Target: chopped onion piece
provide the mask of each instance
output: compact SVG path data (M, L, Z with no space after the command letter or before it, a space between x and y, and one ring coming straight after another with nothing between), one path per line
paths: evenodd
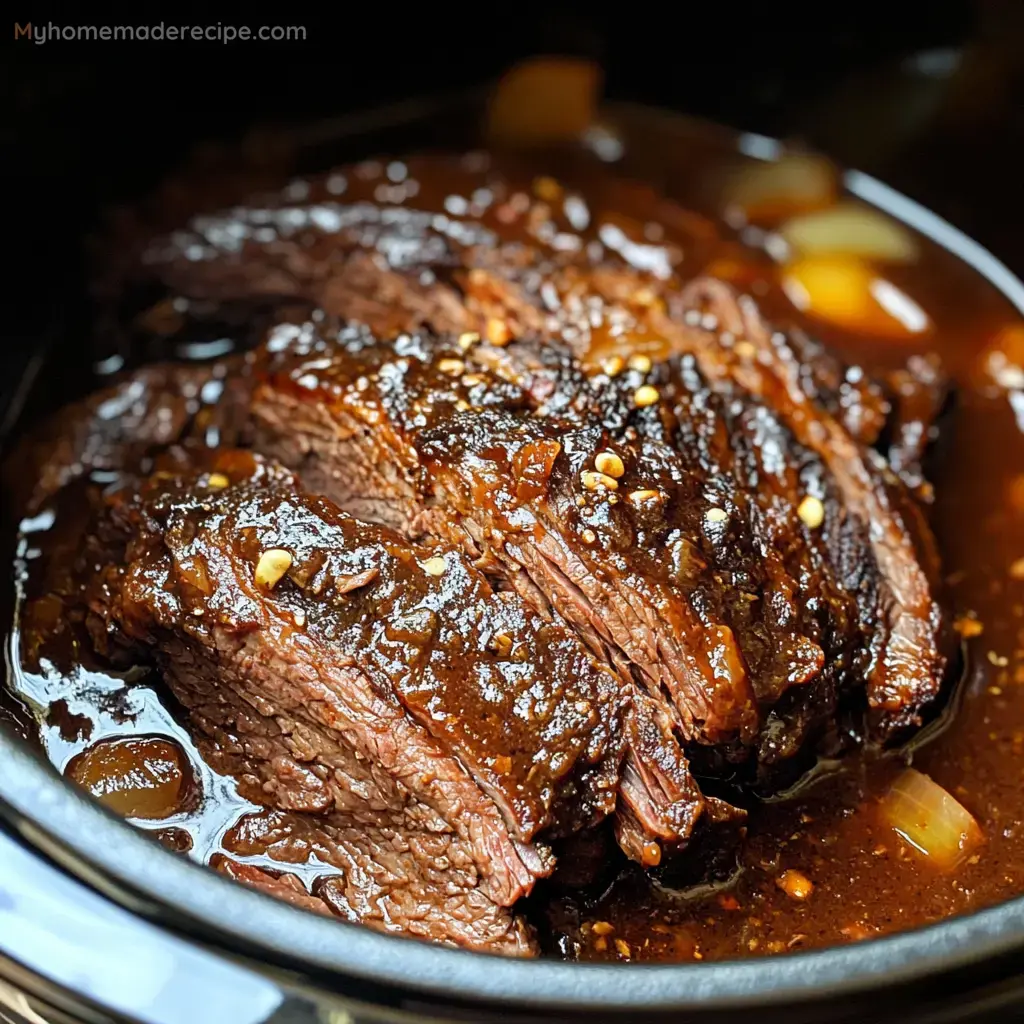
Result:
M595 117L601 78L598 65L587 61L565 58L536 58L518 64L504 75L490 101L486 125L489 142L505 146L529 146L569 141L580 138L591 125Z
M881 816L899 835L943 870L951 870L964 860L983 840L979 825L972 815L944 789L927 776L913 769L907 769L897 779L881 802Z
M851 256L816 256L798 260L783 269L782 286L787 297L800 310L849 330L895 340L914 340L931 330L931 321L926 312L909 296L890 282L881 277L867 264Z
M117 813L127 817L155 820L166 818L181 811L188 798L192 783L191 769L187 756L175 741L162 737L130 736L109 738L99 741L74 757L64 769L67 776Z
M896 221L883 213L858 203L846 201L828 209L800 215L790 219L779 228L779 232L795 253L802 256L827 255L854 255L882 261L902 263L912 262L917 257L917 246L910 232Z
M726 206L740 208L748 221L771 222L811 210L817 210L831 205L838 196L837 171L827 159L819 155L799 153L786 153L778 161L768 161L742 166L727 181L722 197Z

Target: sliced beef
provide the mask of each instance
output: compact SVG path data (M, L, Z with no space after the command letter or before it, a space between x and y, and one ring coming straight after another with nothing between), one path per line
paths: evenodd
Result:
M459 889L477 889L494 905L507 908L552 867L541 833L558 834L594 823L614 808L621 755L621 689L564 627L538 619L511 593L496 593L461 553L449 547L413 548L386 530L356 522L327 501L298 491L293 479L252 459L232 455L197 477L160 471L138 493L121 492L112 499L111 525L125 536L123 558L115 558L91 584L94 639L105 650L125 639L152 646L171 687L200 732L213 741L211 761L247 781L246 793L283 810L317 813L355 842L356 831L381 830L381 842L404 843L408 872L425 857L435 867L435 886L457 884L436 866L449 862L461 870ZM289 552L282 579L259 582L256 571L268 552ZM700 811L700 795L691 779L691 805Z
M458 887L458 869L449 864L443 837L418 835L419 848L411 854L408 837L354 823L345 828L319 822L311 826L298 817L277 813L259 821L245 820L226 841L234 848L258 856L264 854L294 856L298 847L316 854L325 864L341 869L318 876L310 892L300 878L287 870L289 863L269 864L261 857L257 865L220 854L214 855L210 865L228 877L301 909L427 940L450 943L455 935L463 944L491 952L517 956L532 955L536 945L529 927L517 916L510 925L508 912L487 899L478 889ZM421 876L425 866L434 862L441 865L426 882Z
M203 446L237 443L247 422L251 385L245 358L231 358L202 364L166 363L147 366L122 375L101 390L61 410L57 415L43 422L21 442L3 468L5 481L18 507L31 510L38 507L75 479L95 475L100 482L109 482L118 472L134 471L175 443L191 441Z
M643 215L684 231L672 244L646 246L630 235L621 211L590 209L571 189L558 193L559 204L530 198L528 185L482 163L474 168L441 159L412 162L407 172L418 184L414 201L389 203L390 192L371 167L295 183L284 193L194 221L187 229L158 239L148 247L136 273L209 302L287 295L318 303L326 312L369 325L377 337L387 338L421 329L483 336L477 357L496 375L519 386L544 413L563 411L577 400L577 388L552 384L566 375L555 364L567 354L585 371L635 355L660 363L686 353L694 355L711 390L744 391L780 416L783 428L793 435L795 423L751 374L758 364L747 352L764 352L776 371L783 366L763 345L755 350L735 295L722 282L701 281L682 289L683 271L706 246L706 227L675 216L652 196L638 197L633 224ZM927 497L921 463L948 391L936 368L918 359L880 381L842 362L798 329L777 335L789 356L782 374L771 372L771 380L788 379L807 405L825 416L855 449L876 447L894 473ZM904 681L878 684L873 691L882 729L899 730L916 720L916 711L903 716L887 692L917 684L923 698L934 695L950 647L944 623L937 617L916 636L896 640L908 665L889 674ZM388 475L404 469L393 462L364 467L367 493L347 495L355 514L387 519L397 515L384 498ZM874 608L879 598L863 572L843 589L863 608ZM914 616L928 619L934 588L918 580ZM823 454L796 432L795 440L821 458ZM449 200L463 186L473 202ZM775 334L761 322L758 338L771 340ZM883 489L876 472L868 489ZM857 545L846 550L853 562Z
M347 822L333 814L330 819L272 810L246 816L225 835L223 845L232 855L220 869L275 896L355 922L436 941L450 941L453 934L469 937L462 943L490 951L522 955L534 949L532 933L520 917L514 917L510 928L508 911L491 901L474 883L471 868L454 857L450 841L444 833L399 832L354 818ZM313 880L310 893L298 877L288 874L290 865L318 863L328 868Z
M713 224L640 187L625 188L617 177L588 171L585 194L547 180L541 186L514 166L444 156L408 160L403 185L388 182L383 164L367 164L293 182L277 193L247 198L234 207L196 217L184 228L148 240L138 231L120 247L137 255L105 280L105 291L118 295L130 286L170 292L179 302L212 303L308 301L341 318L364 323L383 338L426 328L444 334L473 331L493 340L532 337L568 345L577 359L593 365L637 352L659 361L677 349L673 335L701 323L681 316L693 310L680 303L679 287L713 256L718 231ZM811 400L824 406L860 444L877 447L914 487L920 482L920 454L929 441L947 387L932 368L912 364L888 381L874 381L858 367L849 367L800 330L791 330L788 338L799 356L800 384ZM657 225L659 244L647 242L645 225ZM665 320L676 322L676 331L663 332Z
M331 908L321 899L310 894L299 878L287 872L275 874L250 864L240 863L222 855L216 855L211 860L211 866L228 877L297 907L325 915L331 915Z
M311 301L343 316L369 323L389 334L423 323L457 330L467 324L466 313L454 290L420 274L429 267L454 269L459 263L457 253L467 245L493 246L496 237L483 226L459 225L451 235L434 227L437 218L431 213L384 207L366 201L342 205L334 201L287 204L273 198L267 207L237 209L198 218L187 228L152 242L134 273L142 282L155 280L175 294L202 301L245 300L256 296Z
M381 508L386 521L408 533L456 540L544 614L565 617L622 678L636 682L671 716L672 725L711 763L772 765L815 745L835 746L848 724L839 717L868 695L880 736L912 724L938 692L947 670L948 645L932 567L932 545L922 523L904 524L913 502L893 476L791 378L754 374L721 343L709 344L707 329L678 328L669 360L635 371L595 374L554 344L498 347L461 338L402 335L391 343L322 321L281 326L269 338L253 406L255 444L300 470L312 486L365 515ZM625 474L609 483L595 474L599 453L613 454ZM905 616L889 616L893 596L901 600L907 579L915 580ZM877 540L877 521L885 521L898 552ZM652 388L650 405L636 402L640 387ZM790 383L794 397L780 391L779 379Z
M701 316L706 329L695 333L692 351L709 376L727 377L775 408L779 417L806 448L816 454L834 482L835 492L846 516L862 524L878 576L875 601L860 603L862 630L871 637L871 659L865 673L869 703L881 733L897 732L920 722L919 708L937 696L955 649L950 621L944 612L937 546L917 504L880 455L857 444L843 426L801 386L801 363L787 337L770 329L751 300L739 298L721 282L699 278L686 288L680 300ZM721 332L750 347L748 351L722 345ZM863 574L862 566L850 567L856 578Z
M533 415L528 396L513 385L485 373L463 373L465 352L419 339L367 346L361 336L343 338L336 344L312 337L305 328L291 334L298 344L291 357L280 348L281 331L270 342L275 370L253 401L256 446L301 469L314 487L345 503L355 502L365 512L365 500L391 499L390 520L412 533L423 532L463 541L474 555L490 560L542 614L560 614L580 630L595 650L628 675L632 667L655 697L667 690L687 735L717 738L756 729L756 707L742 667L728 657L733 642L728 630L705 629L671 581L678 568L665 562L661 551L638 546L636 522L642 502L593 487L595 457L613 441L601 422L583 423ZM679 491L689 482L671 480L674 454L664 446L654 452L635 451L643 470ZM698 521L709 504L699 497L683 511Z

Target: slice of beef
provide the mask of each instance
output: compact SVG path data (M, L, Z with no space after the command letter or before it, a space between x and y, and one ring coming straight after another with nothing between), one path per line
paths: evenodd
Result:
M707 345L705 328L679 330L668 338L680 355L642 371L593 375L551 343L523 356L516 344L503 348L421 335L376 341L360 330L312 322L281 326L269 338L253 407L255 444L300 470L313 486L366 513L380 507L389 522L411 534L424 533L460 541L543 612L565 617L623 677L637 680L656 702L668 696L674 727L698 746L714 745L724 763L743 762L755 750L761 764L788 760L809 744L838 742L847 725L837 717L867 691L882 735L914 722L939 689L947 668L942 612L931 583L921 591L905 622L888 619L888 601L903 576L929 579L932 546L920 522L910 538L896 503L915 507L898 483L866 468L861 487L852 488L848 464L880 464L794 382L802 415L779 393L746 376L723 344ZM915 629L922 656L903 673L907 685L882 691L877 681L882 650L906 651L900 629ZM614 453L625 473L610 484L593 475L601 452ZM905 539L896 559L876 541L877 518ZM820 522L800 517L806 499L824 514ZM636 391L651 387L655 402L637 409ZM831 448L816 433L830 430Z
M332 912L346 920L435 941L449 941L453 933L469 937L462 943L492 952L520 955L533 951L534 941L530 929L518 915L509 922L509 912L494 903L474 884L471 869L454 857L450 841L443 833L402 833L355 819L346 821L333 814L330 820L277 810L244 816L225 836L222 844L232 854L219 869L288 901L300 903L320 912ZM290 865L302 864L304 874L319 862L325 869L313 879L310 893L299 878L288 874ZM292 891L282 891L282 882Z
M623 183L604 168L588 168L579 188L547 182L538 195L535 181L515 165L435 155L403 162L404 185L388 182L384 164L363 165L295 181L279 192L243 199L238 206L198 216L178 230L148 240L138 231L118 247L136 255L105 280L107 293L144 284L187 300L225 304L293 298L311 302L344 319L362 322L383 338L426 328L441 333L473 331L495 339L534 337L567 344L579 360L592 364L638 352L659 360L674 350L659 325L666 312L685 329L692 325L680 317L679 288L723 244L714 225L645 189ZM940 401L906 402L908 380L921 396L944 396L945 383L909 364L902 381L875 381L858 367L849 367L800 330L789 337L799 356L801 385L810 398L823 406L863 445L877 445L896 471L917 487L922 447L930 440ZM660 243L647 242L645 225L657 225Z
M881 620L882 628L874 627L866 676L869 702L881 734L896 733L920 722L919 708L937 696L955 652L954 634L944 608L937 546L920 509L886 462L873 450L861 447L827 410L814 402L801 385L800 362L787 337L770 329L751 300L737 297L726 285L709 279L697 279L682 294L681 301L700 315L705 328L697 334L692 350L707 375L735 380L743 389L769 403L803 445L816 453L832 478L845 514L868 527L867 539L879 576L876 601L861 604L862 630L869 635L873 623ZM749 352L722 344L720 331L750 348Z
M36 509L75 479L95 475L100 482L108 482L120 472L134 471L174 443L191 441L204 446L237 443L247 422L250 387L247 361L241 357L200 364L178 363L153 364L122 375L102 389L67 407L35 428L19 444L3 467L4 479L13 505L23 511Z
M138 492L113 497L112 522L125 536L124 557L109 564L93 584L94 636L101 649L124 637L154 646L166 678L200 732L213 740L213 763L249 781L243 792L285 810L325 814L332 828L379 829L410 846L403 856L455 863L492 904L509 907L552 865L539 833L556 834L590 824L614 808L620 753L621 688L606 671L595 666L570 631L534 617L513 594L496 594L466 558L451 548L413 548L385 530L356 522L325 500L299 492L290 476L234 455L198 477L160 471ZM266 551L288 551L287 574L272 587L255 581L254 573ZM223 489L220 473L246 479ZM693 803L699 810L701 797L692 782Z
M211 860L211 866L230 878L298 907L325 915L331 915L331 908L322 899L310 894L299 878L289 873L274 874L253 865L238 862L222 855L216 855Z
M454 290L420 274L425 268L457 268L459 251L467 245L491 246L497 242L493 233L481 225L461 225L451 234L435 228L435 214L358 202L342 205L334 201L288 204L272 197L267 206L235 208L224 213L197 218L185 229L152 241L128 281L155 281L175 294L202 301L244 300L259 296L311 301L338 314L372 324L382 332L397 333L413 325L428 324L453 330L468 326L467 315Z
M245 836L228 839L234 848L251 856L280 854L287 845L286 855L294 856L296 846L307 848L325 863L341 870L322 874L314 881L311 893L300 878L287 870L287 861L271 867L262 856L257 865L216 853L210 865L226 876L301 909L427 940L450 943L455 935L463 944L489 952L516 956L533 955L536 943L528 925L518 916L509 925L509 913L488 900L477 888L461 889L451 878L458 878L458 870L449 864L443 838L419 835L416 856L410 855L409 837L354 823L347 827L306 823L297 816L271 812L272 816L256 822L247 819L234 831ZM423 880L424 865L440 864L428 881Z

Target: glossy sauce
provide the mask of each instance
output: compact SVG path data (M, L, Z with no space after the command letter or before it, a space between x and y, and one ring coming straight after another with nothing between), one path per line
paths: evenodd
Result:
M739 865L719 865L714 884L696 890L676 888L668 877L651 882L635 868L612 865L612 875L584 895L541 886L527 907L551 954L573 959L696 960L767 954L859 940L969 911L1024 892L1024 521L1024 377L1020 313L974 270L918 235L912 262L876 264L858 259L854 272L868 282L853 302L799 298L836 269L836 259L799 263L781 254L773 229L791 209L763 208L756 223L744 223L722 203L722 188L739 161L714 133L671 140L642 115L619 123L626 174L654 182L685 205L668 204L645 186L615 182L593 157L545 158L542 174L501 207L457 181L417 181L402 162L368 163L338 191L414 207L433 203L518 225L517 230L564 237L566 246L588 231L637 267L658 274L670 267L688 276L706 268L752 292L769 318L793 321L872 371L901 365L912 354L938 353L958 388L931 477L935 498L933 516L968 658L954 718L898 756L861 755L820 769L793 797L755 809ZM237 823L258 820L263 810L238 796L233 781L212 773L182 727L162 686L79 664L77 651L64 648L19 673L15 688L34 713L51 761L166 844L203 862L226 847L237 860L272 864L260 843L247 844ZM979 823L984 843L951 871L942 871L897 834L879 811L879 801L908 760L959 799ZM33 562L75 524L72 511L23 523L16 572L31 593ZM597 318L588 355L597 362L621 352L621 330ZM630 351L659 356L659 339L633 333ZM309 881L321 872L314 856L286 866ZM190 350L175 336L176 352Z

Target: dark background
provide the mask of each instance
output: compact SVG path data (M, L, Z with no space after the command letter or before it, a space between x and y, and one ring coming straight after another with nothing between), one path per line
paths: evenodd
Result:
M31 42L8 35L0 88L8 115L1 130L9 200L6 223L16 301L6 317L33 319L58 288L63 258L106 201L146 190L198 140L231 137L253 122L315 118L488 82L518 57L538 53L571 53L597 57L606 70L606 94L670 107L760 132L808 139L841 161L874 173L929 205L986 244L1020 273L1024 273L1024 201L1024 0L983 0L796 5L718 3L580 6L564 5L363 5L304 13L295 4L220 16L225 22L303 24L306 42L248 43ZM121 14L95 20L154 24L161 19ZM213 22L218 17L177 14L165 23ZM52 19L62 24L83 22L81 15ZM22 24L36 16L28 9L17 13Z

